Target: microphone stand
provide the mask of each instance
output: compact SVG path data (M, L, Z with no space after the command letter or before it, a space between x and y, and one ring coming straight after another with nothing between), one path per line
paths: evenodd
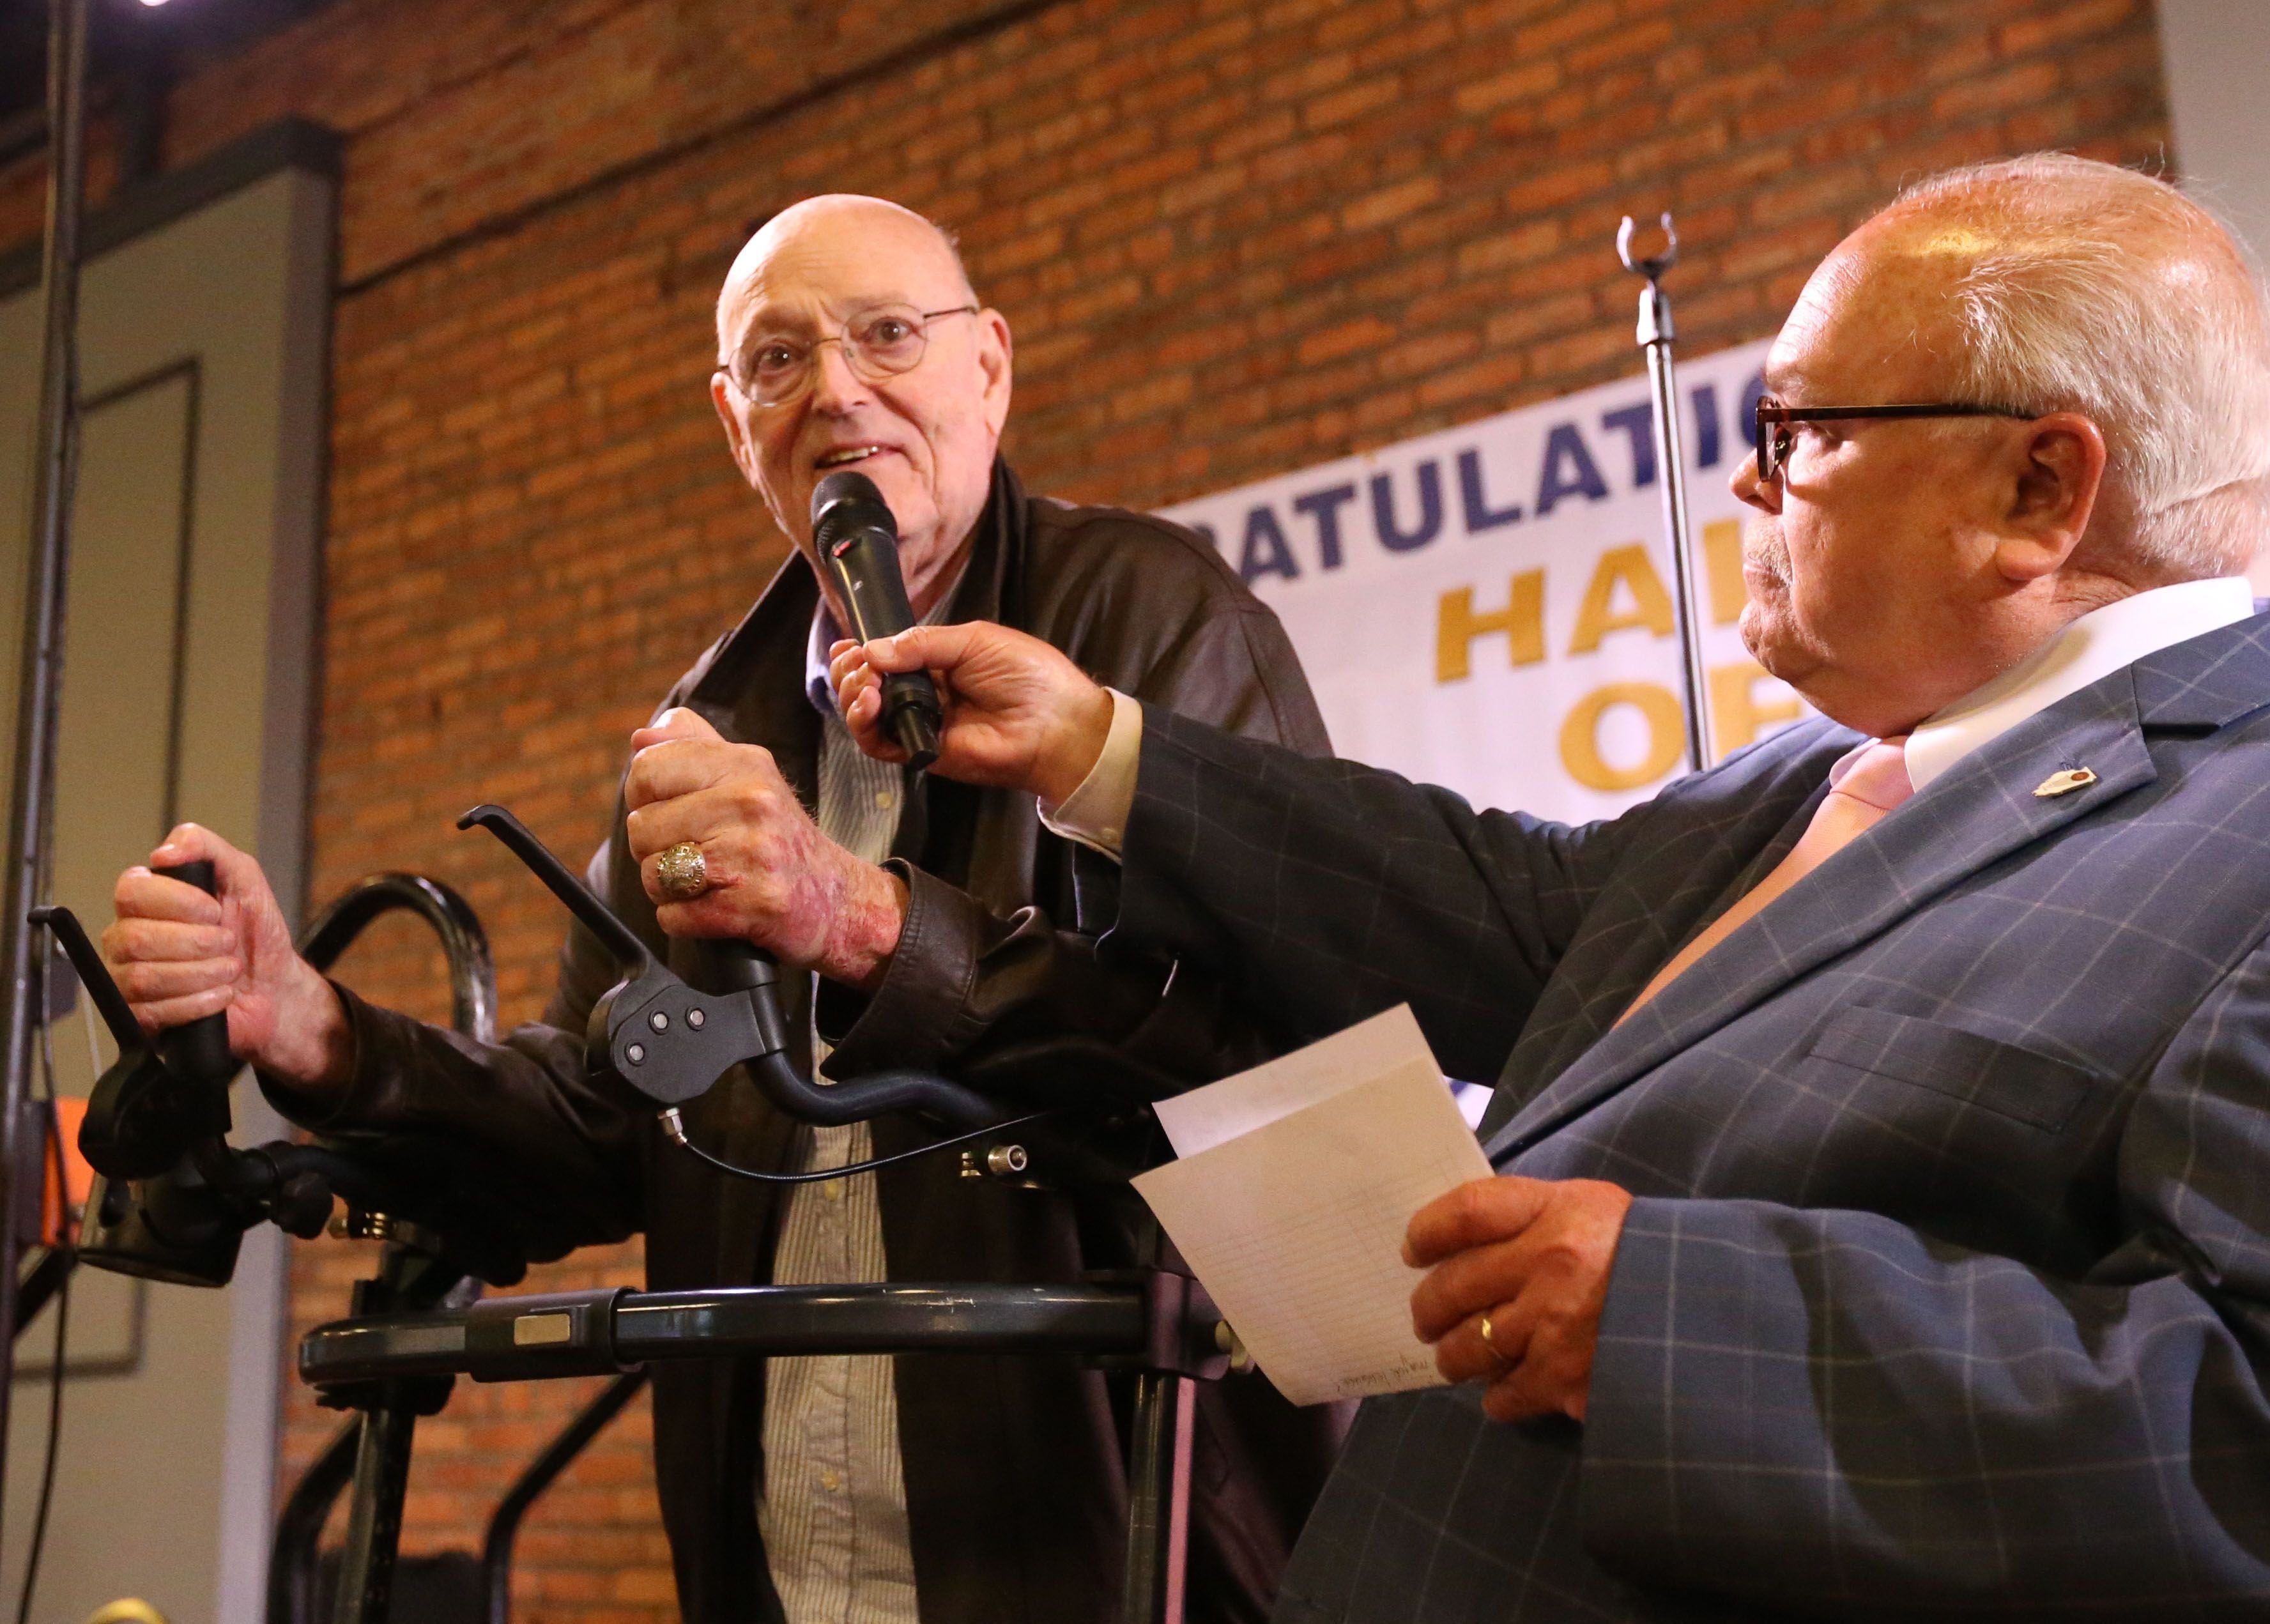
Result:
M1685 698L1686 748L1689 771L1702 771L1715 760L1693 544L1687 499L1682 421L1679 412L1673 349L1675 335L1670 305L1661 285L1661 276L1677 263L1678 241L1670 213L1659 216L1667 243L1659 256L1636 259L1630 248L1636 224L1631 217L1623 218L1617 236L1617 252L1623 267L1646 278L1639 297L1636 340L1645 357L1652 395L1653 443L1674 574L1674 591Z
M4 1050L0 1050L0 1459L5 1457L19 1305L18 1276L28 1230L36 1231L43 1200L46 1117L28 1096L38 1027L45 1019L46 944L27 916L43 897L48 877L70 522L78 450L77 308L85 178L85 126L90 0L51 0L47 91L49 163L44 266L44 336L33 532L26 575L25 614L1 940L6 945Z

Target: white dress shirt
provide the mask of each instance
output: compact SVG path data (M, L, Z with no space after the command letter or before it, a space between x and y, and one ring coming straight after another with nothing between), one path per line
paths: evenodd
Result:
M2138 593L2075 619L2021 664L1940 710L1912 730L1905 751L1910 780L1918 793L1964 756L2073 692L2167 647L2246 619L2254 612L2253 588L2244 577L2233 576L2190 582ZM1041 806L1042 820L1052 832L1117 858L1133 799L1139 760L1142 724L1139 703L1111 689L1115 712L1104 746L1091 771L1059 807ZM1831 782L1867 746L1865 743L1832 768Z
M2254 612L2253 588L2244 577L2233 576L2190 582L2141 592L2089 612L2071 622L2030 657L1933 715L1912 730L1905 751L1910 779L1918 793L1966 755L2059 700L2159 650L2248 618Z

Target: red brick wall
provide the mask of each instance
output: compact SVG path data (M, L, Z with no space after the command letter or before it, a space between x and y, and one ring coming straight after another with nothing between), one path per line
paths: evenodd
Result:
M1373 446L1633 371L1630 284L1609 248L1618 216L1676 210L1686 256L1672 283L1689 353L1769 333L1815 258L1906 179L1955 162L2050 145L2135 163L2165 159L2166 116L2149 0L1066 0L1056 5L919 0L854 10L743 0L345 0L295 30L185 76L171 104L167 158L182 162L285 111L321 118L348 134L336 339L325 691L315 818L316 894L381 866L433 871L467 892L493 931L508 1020L541 1006L560 914L493 845L449 830L466 805L506 800L564 850L584 852L600 834L626 734L688 659L737 616L783 548L726 459L704 394L712 292L748 224L816 189L894 197L960 231L975 281L1016 328L1019 377L1009 449L1039 490L1154 505ZM529 1620L661 1620L673 1615L645 1463L643 1409L621 1422L539 1509L526 1538L519 1585ZM410 1518L413 1546L471 1543L500 1486L584 1390L469 1386L423 1434ZM345 967L367 992L436 1014L438 972L412 926L382 930ZM294 1328L339 1312L362 1249L333 1242L297 1250ZM0 241L36 228L36 167L0 174ZM532 1285L636 1278L636 1245L579 1257ZM287 1411L287 1470L330 1427L293 1391Z

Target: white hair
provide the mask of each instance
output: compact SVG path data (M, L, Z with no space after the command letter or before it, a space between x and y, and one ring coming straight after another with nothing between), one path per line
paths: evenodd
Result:
M2096 422L2108 446L2108 491L2125 498L2133 517L2126 552L2150 575L2182 581L2241 571L2270 534L2270 305L2254 259L2213 213L2163 181L2105 163L2060 154L2037 154L1939 174L1906 189L1896 204L1977 228L1955 293L1963 342L1954 397L2036 413L2073 410Z

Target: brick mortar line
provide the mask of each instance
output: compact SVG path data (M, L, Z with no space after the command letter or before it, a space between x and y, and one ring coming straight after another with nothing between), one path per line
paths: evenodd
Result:
M542 61L546 56L558 56L651 0L617 0L616 4L575 29L545 36L541 41L503 48L499 54L459 74L436 81L408 95L396 106L375 115L368 122L343 132L351 141L386 130L413 117L421 102L440 99L464 90L495 74ZM333 38L355 26L355 19L341 19Z
M512 234L530 223L625 183L657 172L733 137L785 120L871 78L920 64L934 55L974 43L1057 7L1066 0L1012 0L1012 3L925 35L844 71L822 78L785 98L735 115L707 130L601 170L566 188L477 222L337 285L334 296L341 301L376 288L405 272L479 242Z

